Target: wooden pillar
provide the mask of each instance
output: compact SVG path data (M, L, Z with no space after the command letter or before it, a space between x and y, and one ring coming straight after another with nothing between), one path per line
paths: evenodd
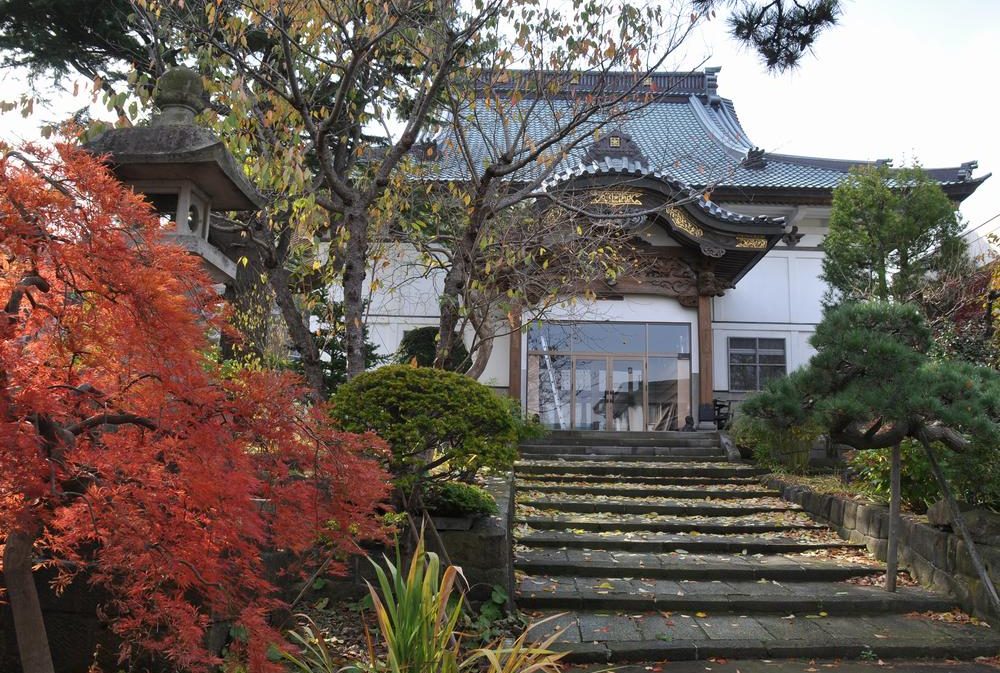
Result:
M713 349L711 324L712 320L711 311L711 296L699 295L697 311L698 323L699 380L699 405L712 403L713 395Z
M522 353L521 314L519 310L513 310L510 315L510 322L511 330L509 340L509 372L508 376L509 384L508 394L510 398L520 400L521 387Z

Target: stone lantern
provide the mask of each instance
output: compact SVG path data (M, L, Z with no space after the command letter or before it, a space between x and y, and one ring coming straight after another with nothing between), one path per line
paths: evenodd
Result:
M86 146L94 154L105 155L117 177L147 198L170 226L170 236L203 259L210 274L215 282L231 286L236 278L238 255L231 252L227 255L223 235L212 226L211 211L245 211L259 209L261 198L223 144L214 134L194 123L194 117L206 107L200 74L186 68L174 68L165 73L157 83L154 100L160 111L149 126L113 129L105 132Z

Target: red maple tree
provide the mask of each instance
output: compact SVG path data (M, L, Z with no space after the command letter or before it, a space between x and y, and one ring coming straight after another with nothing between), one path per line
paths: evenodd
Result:
M244 371L226 376L212 359L208 333L221 328L219 300L202 273L199 259L165 240L158 217L99 162L78 147L62 143L53 149L0 147L0 419L0 536L3 577L16 628L24 673L47 673L53 669L32 572L34 564L55 568L57 590L79 575L110 592L103 611L122 642L122 661L145 651L184 670L205 670L221 662L205 648L205 631L215 622L232 622L244 636L232 644L252 672L278 668L265 657L268 646L281 638L266 618L281 602L265 574L262 550L285 550L298 559L318 559L317 544L347 552L359 538L378 538L382 532L374 512L387 493L386 477L373 457L385 449L377 437L339 432L321 405L308 405L301 381L288 372Z

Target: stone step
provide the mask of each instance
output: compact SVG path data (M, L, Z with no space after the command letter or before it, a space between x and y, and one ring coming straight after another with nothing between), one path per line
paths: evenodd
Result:
M612 485L577 482L569 484L563 483L527 482L519 479L515 485L521 492L580 494L604 496L680 498L719 499L730 499L768 497L781 497L781 492L763 487L759 484L719 484L688 487L681 485Z
M726 517L685 517L681 516L611 517L599 520L568 516L537 517L539 516L515 517L515 524L528 526L537 530L576 530L592 532L623 531L646 531L662 533L681 533L696 531L704 534L775 533L802 530L826 530L826 526L810 521L805 513L789 512L803 520L769 521L753 517L764 517L768 514Z
M719 442L719 434L715 431L691 432L610 432L579 430L575 431L553 431L542 438L523 442L528 445L562 445L566 446L579 445L627 446L690 446L694 442Z
M685 446L620 446L584 445L540 445L522 444L519 449L522 456L533 456L572 455L635 457L706 456L713 457L726 456L725 450L713 440L705 440L704 443Z
M695 580L754 581L763 580L787 581L838 582L854 577L876 574L882 571L882 566L865 555L853 550L839 551L837 556L830 550L793 554L765 555L673 553L657 554L601 550L526 548L519 546L515 548L515 567L528 574L585 577L617 577L680 580Z
M678 464L695 463L726 463L727 459L724 452L715 453L679 454L620 455L616 454L581 453L556 453L522 455L522 460L555 462L559 461L585 464L598 463L651 463L655 464L674 463ZM522 463L518 462L515 467Z
M717 478L738 477L756 477L766 475L769 471L741 464L707 463L675 464L667 462L643 463L562 461L545 461L523 460L515 463L515 474L519 476L530 474L591 475L611 475L657 477L713 477Z
M568 483L574 483L584 480L590 483L632 484L663 485L705 485L728 484L761 486L761 478L754 476L742 477L738 476L722 477L705 476L701 477L669 476L661 476L640 474L634 475L585 475L563 474L525 474L521 473L518 478L520 482L527 484L535 482Z
M703 516L730 516L737 513L744 514L767 512L800 511L799 506L774 498L759 498L754 501L730 500L679 499L675 500L657 499L622 498L614 500L604 500L588 499L580 496L576 499L569 495L558 498L528 496L519 496L517 503L531 509L551 510L576 513L587 513L602 512L633 515L652 513L670 515Z
M789 619L787 615L715 615L702 611L695 614L659 613L612 614L589 611L569 614L539 623L551 614L537 613L530 637L543 637L560 629L564 629L553 649L567 652L564 663L616 663L620 662L705 660L712 658L783 659L788 658L901 659L939 658L970 659L981 656L995 656L1000 649L1000 636L991 629L969 624L955 624L902 615L840 616L798 615Z
M802 552L819 549L865 549L864 544L847 542L832 535L833 539L803 540L787 536L780 538L768 539L750 535L704 535L648 533L640 537L637 533L604 534L565 531L536 531L518 536L519 544L533 548L551 548L623 551L653 554L683 550L695 554L713 553L756 554L774 554Z
M926 660L917 660L904 656L888 664L884 661L866 659L845 661L838 658L778 659L743 659L717 658L709 662L695 660L681 661L671 660L668 664L644 662L616 665L613 670L617 673L648 673L652 671L660 673L705 673L707 669L715 673L802 673L810 670L834 673L886 673L887 669L905 673L997 673L997 668L989 664L988 660L978 661L956 661L938 662ZM579 664L564 667L565 673L594 673L605 668L605 664Z
M666 611L694 614L700 612L711 614L775 614L780 616L843 615L949 611L954 607L953 601L920 588L900 587L895 594L887 592L880 587L859 586L846 583L721 581L684 581L610 578L582 578L531 575L521 578L517 591L517 604L524 609L614 611L618 610L631 612Z

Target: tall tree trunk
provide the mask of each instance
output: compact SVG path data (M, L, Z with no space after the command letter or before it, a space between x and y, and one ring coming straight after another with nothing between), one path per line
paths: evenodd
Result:
M321 361L318 347L305 319L296 302L290 286L290 273L285 267L278 267L271 271L269 279L272 288L275 293L275 298L294 346L300 354L304 377L310 389L313 401L322 400L325 396L325 388Z
M458 247L453 257L453 262L446 274L440 304L439 337L435 359L435 367L444 367L451 350L460 317L464 289L474 262L479 232L482 226L481 216L469 224L458 243Z
M363 211L354 210L347 213L347 224L349 237L345 247L343 275L345 330L346 372L347 378L351 379L364 372L366 367L365 358L364 299L363 285L366 273L365 267L368 251L368 225L367 214Z
M446 273L443 289L439 305L440 309L439 324L439 340L436 347L434 366L440 368L444 368L448 360L454 341L456 330L460 317L462 290L465 284L467 277L465 269L464 255L460 254L455 256L453 264Z
M23 673L55 673L32 568L33 546L37 535L21 532L12 532L7 535L3 559L3 574L13 618L20 659Z
M486 367L492 354L495 336L489 335L484 338L480 337L481 341L476 349L471 366L465 373L465 375L477 381L485 370Z
M890 518L889 535L887 549L887 565L885 589L890 592L896 592L898 561L898 543L901 526L900 506L901 496L901 447L898 443L892 449L890 511Z

